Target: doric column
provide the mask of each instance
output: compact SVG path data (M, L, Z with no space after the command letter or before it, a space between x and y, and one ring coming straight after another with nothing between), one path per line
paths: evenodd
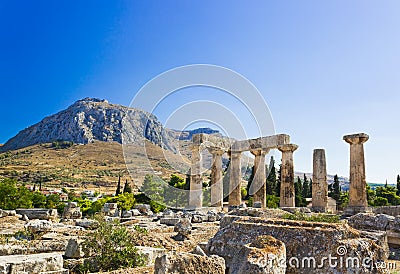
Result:
M189 208L201 208L202 206L202 190L201 163L201 159L200 146L196 145L191 145L190 148L192 153L191 162L191 178L190 183L189 204Z
M251 153L255 156L254 165L254 175L253 180L250 187L250 195L253 195L253 203L256 202L261 202L262 209L266 207L266 178L265 161L265 157L268 152L261 149L254 149L256 150L251 150Z
M238 207L241 203L241 164L240 160L241 152L231 151L230 154L230 163L229 170L230 168L229 195L229 199L228 199L230 208L231 207Z
M363 144L369 139L368 135L364 133L358 133L360 134L347 135L343 137L343 140L350 144L350 180L349 199L349 203L345 213L347 215L352 215L361 212L365 212L369 211L368 206L366 188L365 165Z
M313 171L312 194L312 207L313 211L318 212L326 212L328 200L328 190L327 177L326 164L325 149L314 149L313 156Z
M280 207L295 207L295 200L294 177L293 153L298 147L298 146L294 144L287 144L285 145L278 146L278 148L282 153L281 177L280 200Z
M212 159L211 178L211 206L214 207L218 207L222 208L223 206L223 197L222 164L222 155L226 152L222 150L214 148L210 148L209 151L212 155L213 161Z

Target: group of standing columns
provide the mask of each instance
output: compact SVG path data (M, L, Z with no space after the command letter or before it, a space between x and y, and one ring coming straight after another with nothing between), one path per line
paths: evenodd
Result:
M241 155L243 151L240 150L236 151L214 147L208 147L209 152L212 154L211 183L211 207L223 207L223 182L222 155L227 152L230 158L229 187L229 206L238 207L241 203ZM350 145L350 179L349 202L346 212L350 215L360 212L367 212L368 208L366 192L365 166L363 145L369 138L367 134L361 133L359 134L347 135L342 138ZM316 212L325 212L328 206L328 190L325 149L315 149L313 155L312 209ZM280 208L295 207L294 170L293 157L293 153L298 147L298 145L287 143L274 146L282 153L280 200ZM254 148L249 150L254 156L254 176L251 188L253 191L253 203L259 202L262 207L266 207L266 180L265 157L271 148ZM202 207L202 170L200 145L194 143L191 147L192 151L191 178L190 184L189 207L194 208L198 208Z

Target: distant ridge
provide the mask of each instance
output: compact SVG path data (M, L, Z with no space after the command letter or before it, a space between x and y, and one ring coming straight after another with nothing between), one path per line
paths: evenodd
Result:
M37 144L52 142L57 140L70 141L80 144L84 144L91 143L95 141L116 142L120 143L141 144L145 139L170 151L177 152L177 147L176 140L189 140L194 133L218 133L218 131L206 128L203 128L191 131L180 131L163 128L163 126L156 116L145 111L138 109L110 103L106 100L94 98L86 98L77 101L66 109L45 118L41 121L21 131L0 147L0 152L17 149Z

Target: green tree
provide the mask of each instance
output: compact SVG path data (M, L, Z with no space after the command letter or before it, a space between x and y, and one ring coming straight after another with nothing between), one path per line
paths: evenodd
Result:
M279 168L277 172L278 174L277 179L276 190L276 194L279 198L280 197L281 183L281 165L280 163Z
M129 183L127 179L126 180L123 191L123 193L132 193L132 188Z
M374 201L374 205L377 206L387 206L388 204L388 199L383 197L376 197Z
M310 183L306 175L307 174L304 174L303 183L302 194L303 198L311 198L310 187Z
M115 196L119 196L117 195L121 194L121 189L120 174L118 177L117 189L116 190Z
M269 167L269 171L268 175L266 179L266 194L269 195L274 195L278 196L280 195L277 191L277 177L275 165L275 161L273 157L271 155Z
M376 193L376 197L382 197L387 199L390 206L391 205L400 205L400 198L397 194L396 196L397 189L395 187L391 186L386 187L378 186L375 191Z
M48 208L52 209L57 208L57 207L60 203L60 199L59 195L55 194L51 194L47 196L46 197L46 208Z
M396 193L399 197L400 195L400 175L397 175L397 189Z
M98 223L98 228L89 233L86 239L82 244L82 248L87 257L91 256L91 260L87 260L83 266L84 270L93 272L114 270L123 267L128 267L143 266L146 260L143 255L140 254L135 246L137 244L139 235L134 235L141 232L135 231L136 232L130 231L124 226L115 221L113 222L105 222L103 215L97 215L95 218Z
M367 200L369 205L372 206L376 205L375 204L376 197L376 193L367 183L366 188Z
M127 193L123 193L117 196L117 202L118 208L122 209L123 210L128 210L132 209L135 204L135 199L133 194L131 193L125 192Z
M143 186L142 184L141 190L147 197L156 202L162 204L164 204L164 194L165 190L167 187L165 183L157 177L155 178L151 175L147 174L144 179Z
M341 189L337 173L334 177L334 181L331 186L331 191L329 196L336 200L336 201L339 205L340 201L341 193Z
M32 195L31 191L26 188L25 185L19 184L17 186L17 181L14 179L9 179L8 178L0 180L0 208L8 210L12 209L21 208L33 208L33 203L31 199Z
M34 192L33 192L31 197L33 206L35 208L45 208L46 206L46 196L37 191L36 191Z
M296 207L300 207L304 206L305 202L303 197L302 194L302 182L300 178L301 177L297 177L297 181L295 183L295 205Z
M242 195L242 199L244 199L248 200L252 195L250 195L250 188L254 178L254 166L252 166L251 169L251 171L248 181L246 188L247 194L244 198Z

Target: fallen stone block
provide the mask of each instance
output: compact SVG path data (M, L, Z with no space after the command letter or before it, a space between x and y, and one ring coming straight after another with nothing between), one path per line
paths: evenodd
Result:
M48 232L52 230L53 226L52 222L45 220L32 220L34 221L29 221L25 226L26 229L31 232L34 233Z
M158 258L155 261L154 274L170 274L174 273L185 274L225 274L225 262L223 258L214 255L209 257L205 256L201 256L193 254L187 253L170 253Z
M178 223L180 219L178 218L161 218L160 220L160 224L164 224L169 226L173 226L177 224Z
M33 220L33 219L48 220L55 220L57 217L58 216L57 211L56 209L43 209L35 208L33 209L16 209L16 213L22 215L26 215L28 219Z
M25 273L34 274L46 274L50 272L53 273L67 273L63 268L63 259L61 253L43 253L41 254L22 255L6 256L0 256L0 273L9 274Z
M139 253L143 254L146 259L146 266L154 265L156 259L165 255L166 254L166 250L163 248L157 248L142 246L136 246L137 250L138 248Z
M65 258L69 258L76 259L82 258L84 255L81 245L82 241L75 238L71 238L73 239L69 239L64 255Z

